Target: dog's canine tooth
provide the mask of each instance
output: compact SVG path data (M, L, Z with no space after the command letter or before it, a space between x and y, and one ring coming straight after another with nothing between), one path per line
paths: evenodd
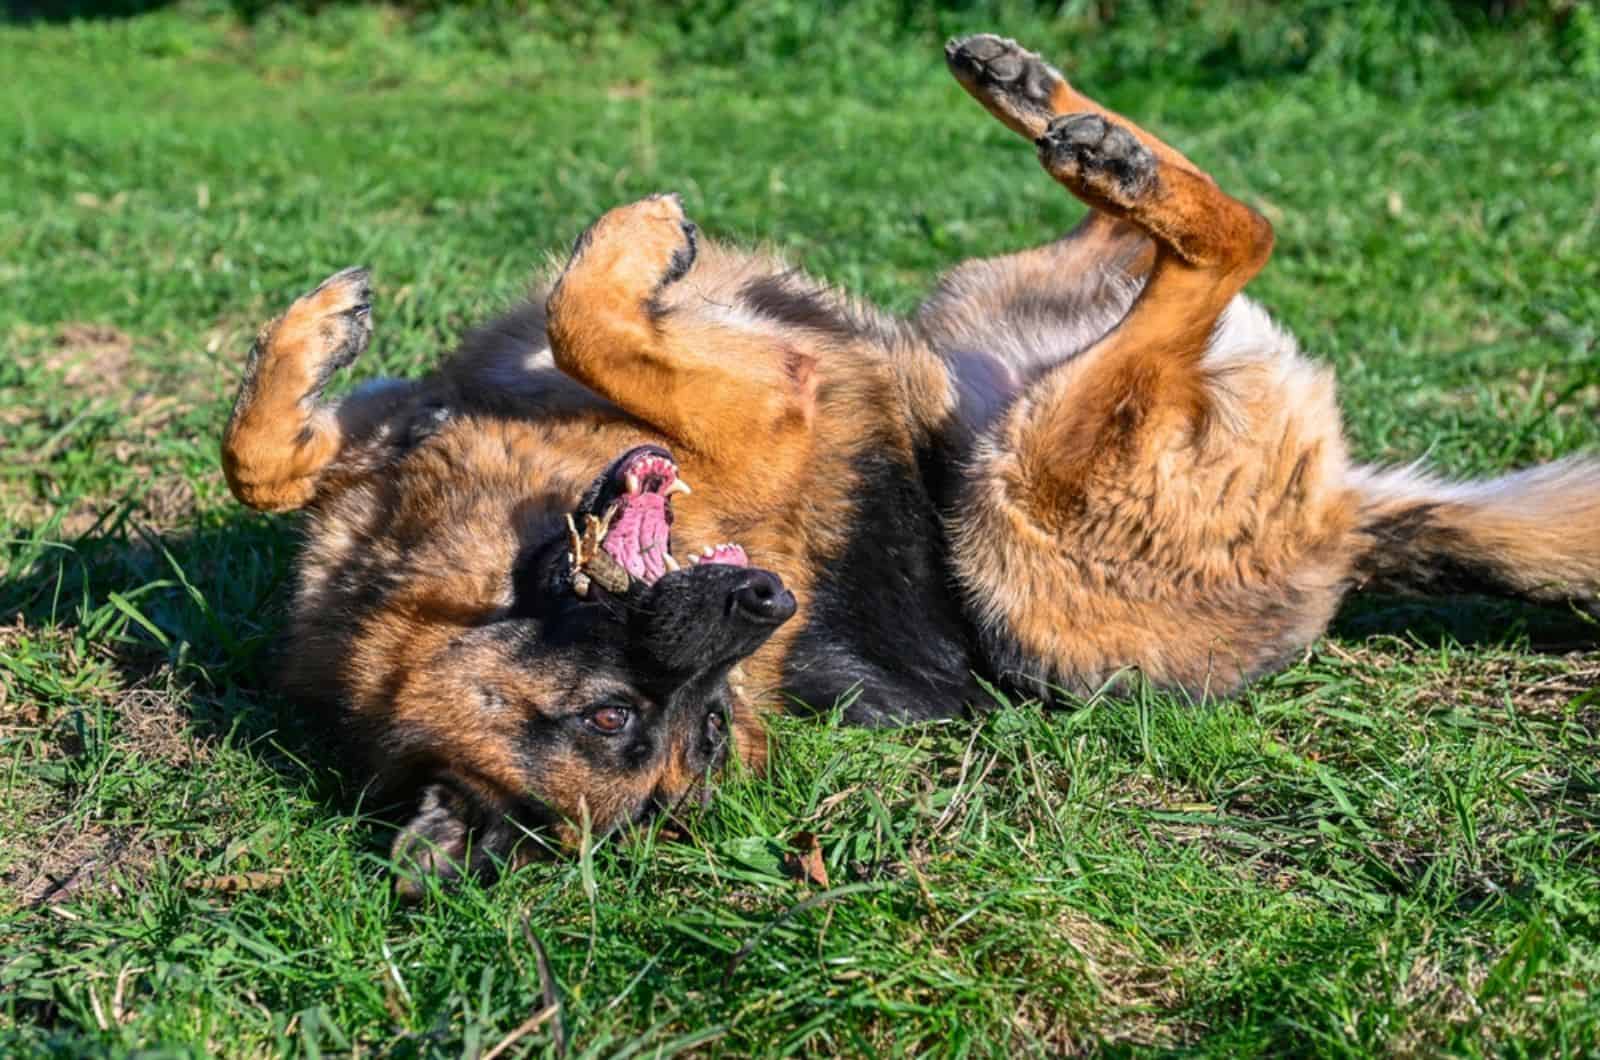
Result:
M675 478L665 492L669 495L679 493L686 495L693 493L690 486L681 478Z
M638 474L630 471L625 475L625 485L627 493L631 495L639 493L641 488L641 482Z
M677 571L681 569L681 565L670 552L664 554L663 561L665 566L668 571Z
M569 541L569 547L574 563L581 563L582 538L577 528L573 515L569 513L566 517L566 523Z

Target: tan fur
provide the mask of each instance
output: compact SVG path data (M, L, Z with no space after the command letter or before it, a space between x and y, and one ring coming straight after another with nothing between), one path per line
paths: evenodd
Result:
M586 232L548 295L471 337L439 371L418 382L375 383L333 407L318 398L329 372L361 351L369 330L365 274L334 276L261 332L223 443L223 465L236 497L257 509L311 509L288 639L287 682L307 699L330 700L363 749L367 772L396 790L446 772L456 787L430 790L396 853L426 868L423 838L459 838L460 799L504 808L530 798L553 810L568 841L581 818L609 828L645 796L681 798L701 782L676 750L642 773L603 776L571 754L531 763L519 751L519 727L574 698L595 676L562 666L530 667L486 636L512 604L512 569L618 453L646 442L668 446L694 493L675 502L678 552L734 539L796 594L799 614L747 662L733 732L740 757L758 767L767 753L759 715L779 703L819 588L870 517L862 459L880 454L913 477L931 467L948 537L947 568L989 677L1034 690L1092 691L1128 672L1197 696L1227 694L1317 638L1352 585L1496 590L1551 602L1600 599L1600 474L1594 461L1574 461L1467 487L1349 463L1331 379L1240 290L1270 256L1272 228L1172 148L1078 93L1051 67L1010 42L981 36L950 46L950 66L966 89L1012 129L1038 141L1046 172L1094 209L1073 233L1039 248L955 268L912 322L897 322L789 271L774 257L695 243L677 198L663 195L611 211Z
M1362 500L1361 529L1356 541L1358 587L1396 590L1463 591L1449 580L1460 575L1448 568L1468 566L1477 588L1548 603L1577 603L1595 612L1600 598L1600 464L1585 458L1571 458L1483 482L1451 483L1413 468L1355 468L1350 478Z

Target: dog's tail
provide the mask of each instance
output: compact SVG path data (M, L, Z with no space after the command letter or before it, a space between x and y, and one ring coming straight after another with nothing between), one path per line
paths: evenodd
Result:
M1600 458L1576 457L1477 482L1450 483L1415 468L1357 468L1353 477L1362 505L1358 534L1362 541L1355 569L1358 587L1383 591L1435 594L1473 593L1513 597L1548 604L1574 604L1600 617Z

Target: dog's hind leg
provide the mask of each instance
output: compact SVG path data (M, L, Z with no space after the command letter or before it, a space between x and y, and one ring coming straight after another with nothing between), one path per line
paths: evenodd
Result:
M1271 248L1272 230L1263 218L1218 189L1214 181L1184 155L1123 116L1108 109L1076 90L1054 66L1008 39L985 34L952 41L946 47L947 63L958 82L1003 124L1038 144L1045 167L1093 211L1067 239L1026 254L1038 259L1047 256L1067 268L1096 263L1113 263L1136 275L1146 274L1154 263L1147 235L1162 249L1191 266L1207 267L1237 290L1264 264ZM1143 186L1159 176L1160 188ZM1220 298L1219 311L1234 292Z
M954 77L981 105L1010 129L1033 142L1045 134L1052 121L1060 115L1090 113L1123 127L1153 153L1163 166L1181 168L1207 181L1211 179L1184 155L1123 116L1112 111L1076 90L1059 70L1040 57L1008 39L989 34L980 34L949 41L945 50L947 63Z
M1009 127L1035 138L1044 169L1093 209L1080 251L1126 246L1123 234L1131 227L1154 245L1147 272L1129 309L1105 333L1034 380L976 440L952 529L954 563L996 668L1033 681L1088 691L1125 668L1198 694L1227 691L1315 637L1338 601L1349 566L1338 549L1354 515L1330 380L1296 357L1293 346L1258 310L1234 297L1270 256L1272 229L1256 212L1223 192L1184 156L1073 90L1055 70L1009 42L985 36L953 44L947 53L957 78Z
M334 372L351 363L366 348L371 336L369 277L364 269L347 269L330 277L261 330L250 353L222 444L222 465L232 493L243 503L258 510L287 511L304 507L364 468L364 459L412 400L416 384L391 379L371 382L337 403L321 401L321 392Z
M996 257L966 261L945 274L918 312L918 323L927 340L942 354L957 384L961 405L959 418L968 433L981 428L1042 370L1078 353L1104 335L1124 317L1155 263L1157 244L1137 223L1093 208L1070 232L1045 244ZM966 90L1010 128L1032 140L1044 135L1054 117L1062 113L1110 113L1074 90L1056 68L1007 39L982 35L951 42L945 52L953 74ZM1152 137L1147 138L1157 158L1190 170L1193 163Z

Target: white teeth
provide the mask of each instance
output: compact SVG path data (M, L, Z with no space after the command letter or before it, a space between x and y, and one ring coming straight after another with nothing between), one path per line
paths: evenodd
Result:
M702 552L702 556L706 558L712 557L715 553L715 548L712 546L705 546Z
M630 494L635 494L640 493L641 483L638 475L632 472L628 472L625 477L625 483L626 491Z
M675 478L667 490L667 494L680 493L686 495L690 494L692 491L689 485L681 478Z
M668 571L677 571L681 569L679 562L669 553L665 553L663 560L664 564Z

